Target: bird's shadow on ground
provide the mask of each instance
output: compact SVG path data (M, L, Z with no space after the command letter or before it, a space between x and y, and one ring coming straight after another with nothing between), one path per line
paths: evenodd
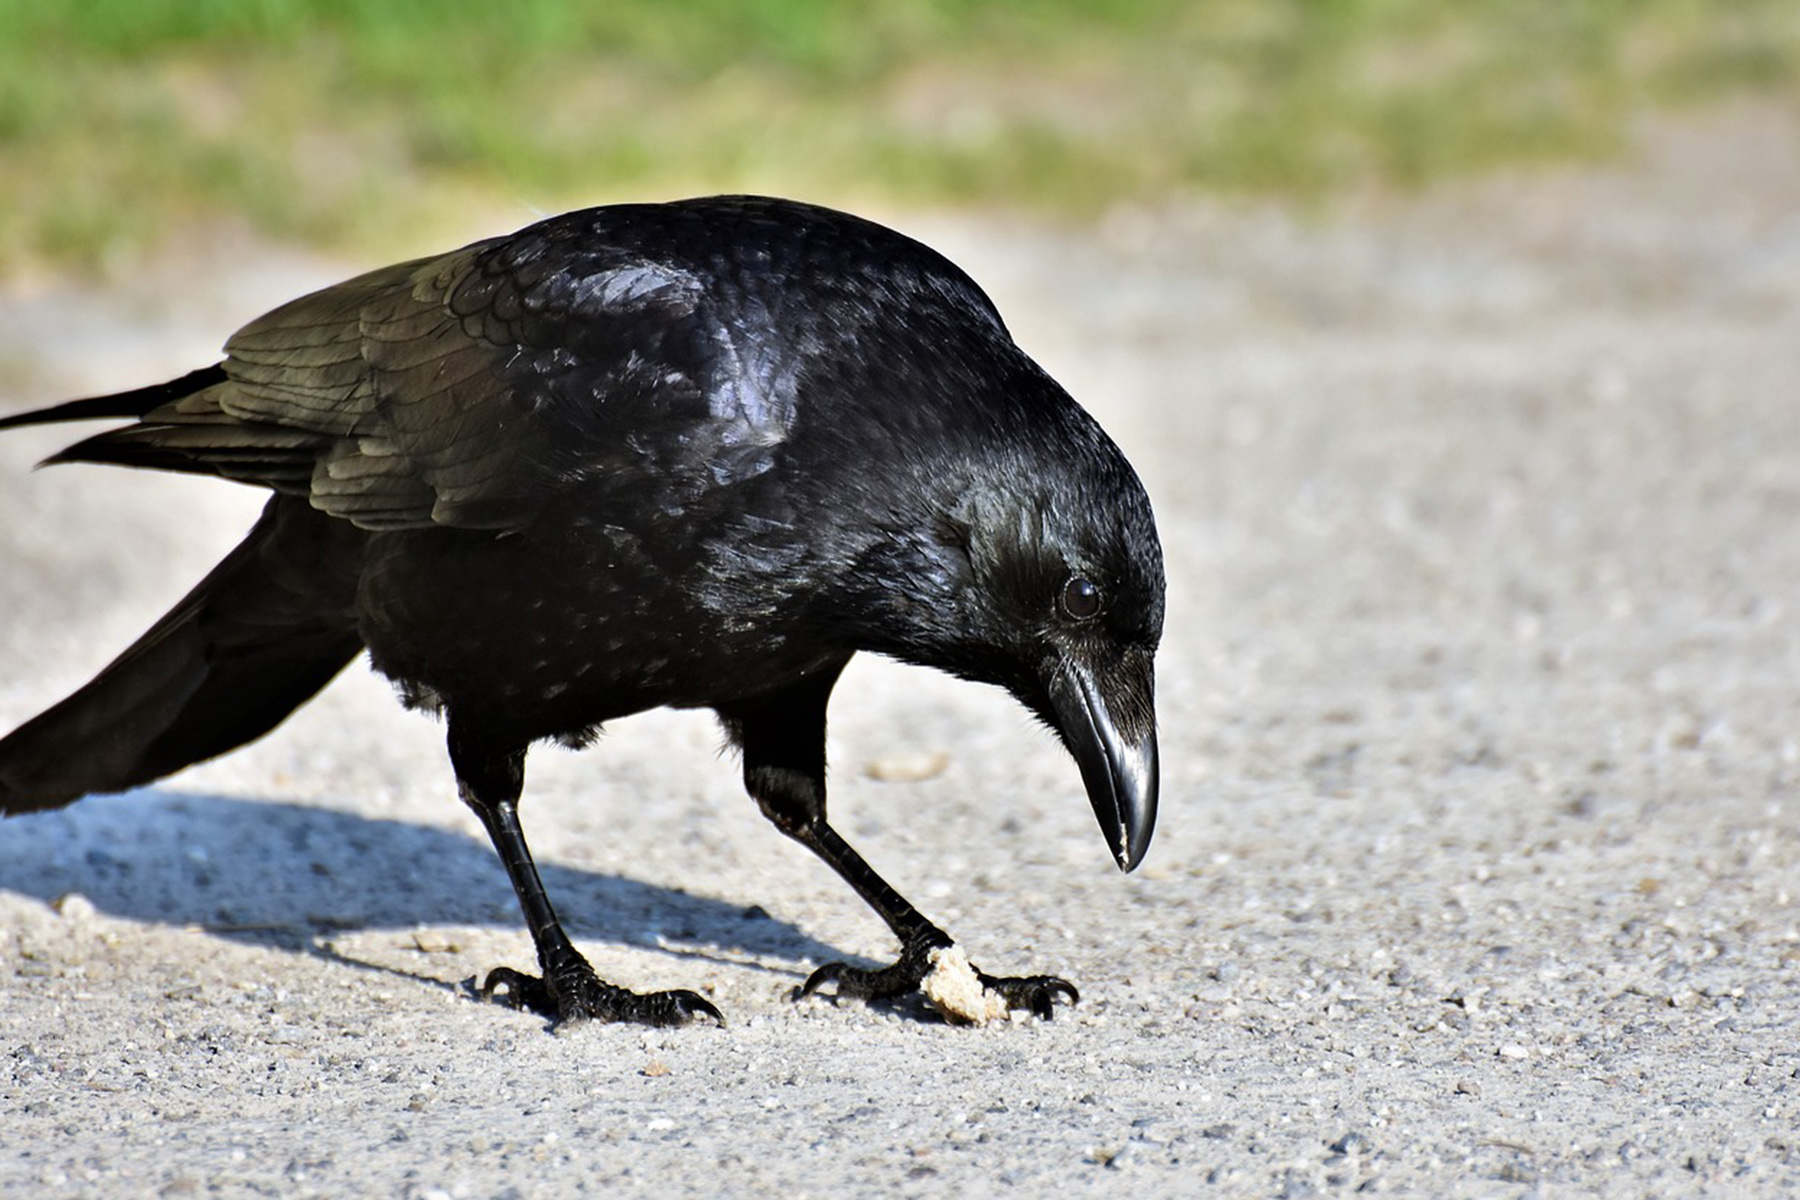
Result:
M154 790L89 800L73 808L11 820L0 828L0 888L46 901L77 892L105 914L147 922L199 927L222 937L336 957L321 936L333 932L428 925L523 927L512 892L497 858L484 842L451 830L309 806ZM597 871L539 862L544 884L571 934L688 956L739 959L749 956L820 962L844 956L762 910Z

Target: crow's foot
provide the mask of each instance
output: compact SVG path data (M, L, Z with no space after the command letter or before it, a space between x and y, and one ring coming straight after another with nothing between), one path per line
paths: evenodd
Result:
M898 962L873 971L852 967L840 961L825 964L815 970L793 994L797 1001L829 983L835 984L835 995L869 999L887 999L917 990L950 1020L978 1024L1002 1016L1011 1009L1025 1009L1044 1020L1052 1020L1058 997L1073 1005L1080 999L1076 987L1057 976L1002 977L990 975L973 967L946 935L932 927L906 940Z
M477 997L532 1011L550 1019L559 1030L590 1021L625 1022L665 1027L684 1025L704 1016L723 1026L723 1017L715 1006L694 991L674 990L640 994L604 982L585 961L576 961L538 978L505 966L493 969L476 991Z

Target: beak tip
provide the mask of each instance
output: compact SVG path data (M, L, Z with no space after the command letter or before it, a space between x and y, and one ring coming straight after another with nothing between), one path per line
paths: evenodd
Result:
M1115 853L1115 860L1123 873L1131 873L1140 865L1147 853L1151 839L1149 827L1127 832L1122 838L1120 846Z

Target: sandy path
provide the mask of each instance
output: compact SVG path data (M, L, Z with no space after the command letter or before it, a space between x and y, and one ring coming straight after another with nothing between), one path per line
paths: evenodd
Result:
M1369 1190L1434 1196L1792 1194L1800 1175L1800 124L1759 108L1656 132L1629 167L1484 184L1305 224L1270 212L1118 218L1090 239L963 224L905 221L988 283L1020 339L1115 431L1156 498L1171 567L1170 627L1162 660L1165 792L1159 841L1136 876L1113 870L1069 764L1000 696L880 662L854 667L834 709L835 810L852 840L991 969L1064 971L1085 999L1057 1022L963 1031L901 1012L784 999L812 962L890 949L845 889L755 815L704 718L663 714L621 723L595 751L534 757L526 818L554 894L601 972L626 984L705 988L732 1020L726 1031L595 1028L552 1038L537 1019L466 1002L455 984L495 962L530 963L503 875L453 797L437 731L356 671L264 744L134 797L103 799L0 827L0 1191L8 1195L567 1196L623 1187L666 1196L1307 1195ZM90 675L238 537L257 502L234 488L84 468L28 473L56 431L0 438L0 725L11 726ZM262 307L354 268L221 246L170 262L140 285L97 293L53 281L0 294L0 384L7 409L187 370ZM876 782L869 764L942 750L948 767L920 782Z

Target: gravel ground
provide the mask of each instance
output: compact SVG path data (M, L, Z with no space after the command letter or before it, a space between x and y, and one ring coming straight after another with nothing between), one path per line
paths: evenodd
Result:
M0 1191L9 1196L570 1196L607 1189L661 1196L1330 1195L1359 1190L1438 1197L1794 1195L1800 1174L1800 412L1800 119L1749 107L1645 132L1639 158L1609 171L1523 176L1301 217L1274 209L1120 213L1091 236L899 217L987 283L1021 340L1115 432L1158 502L1172 586L1161 701L1165 785L1159 841L1133 877L1112 868L1071 764L1000 695L880 661L854 665L833 712L834 812L852 841L991 970L1064 972L1084 997L1054 1022L954 1029L918 1009L786 998L817 961L890 953L882 930L836 880L757 816L702 716L659 713L621 723L592 751L535 756L525 815L554 897L601 973L631 986L700 988L728 1014L727 1029L590 1028L552 1037L539 1019L468 1001L459 982L496 963L531 964L505 878L454 793L436 729L357 669L263 744L145 791L7 823L0 837ZM52 429L0 438L0 726L24 719L92 674L238 539L258 501L238 488L92 468L26 469L64 437ZM103 291L43 278L0 291L0 403L10 409L155 380L203 363L235 325L283 298L356 269L229 241L174 253L140 280Z

